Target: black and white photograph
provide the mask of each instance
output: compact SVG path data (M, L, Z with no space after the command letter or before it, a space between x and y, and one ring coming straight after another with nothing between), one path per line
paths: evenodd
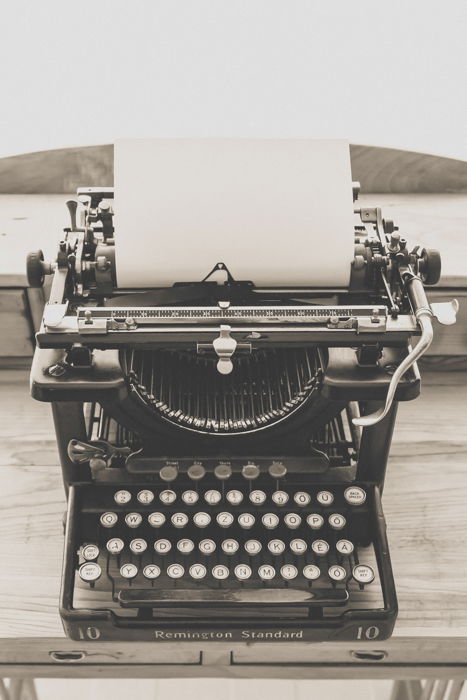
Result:
M467 221L467 4L461 0L379 2L375 0L98 0L82 4L67 0L1 2L0 81L0 700L202 699L217 700L467 700Z

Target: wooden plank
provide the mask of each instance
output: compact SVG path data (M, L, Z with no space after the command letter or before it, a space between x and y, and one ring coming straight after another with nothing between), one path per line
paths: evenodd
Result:
M21 289L0 290L0 358L11 357L28 357L32 355L33 346L32 343L32 328L29 315L29 310L25 294L25 290Z

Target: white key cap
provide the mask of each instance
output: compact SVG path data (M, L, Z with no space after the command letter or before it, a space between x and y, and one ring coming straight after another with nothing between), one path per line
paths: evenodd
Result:
M136 577L138 573L138 569L137 566L131 563L127 563L129 564L123 564L120 568L120 575L125 578L130 579L132 579Z
M113 538L109 540L108 540L106 544L106 547L109 553L113 554L117 554L121 552L122 551L124 547L124 543L122 539L118 538Z
M180 578L184 575L185 571L183 566L180 564L172 564L167 567L167 575L171 578L176 579Z
M109 528L114 527L118 520L118 517L116 513L112 512L106 512L102 514L100 518L100 522L104 527Z
M374 581L375 575L374 569L370 565L360 564L353 567L352 573L353 577L358 583L363 584L368 584Z
M101 575L101 567L97 563L93 562L89 562L81 565L78 572L80 577L83 581L90 582L96 581Z
M186 490L186 491L182 493L182 499L184 503L188 505L192 505L196 504L199 499L199 495L196 491L192 490Z
M274 513L267 513L263 515L262 520L263 525L268 529L273 529L277 527L279 523L279 517Z
M260 490L253 490L249 495L250 502L256 505L262 505L266 500L266 494L264 491Z
M279 490L280 491L275 491L272 495L272 499L275 504L281 506L281 505L285 505L288 501L289 500L289 496L285 491Z
M328 568L328 574L331 579L335 581L341 581L345 580L346 576L346 571L344 567L338 565L334 565Z
M245 550L248 554L253 555L258 554L262 549L262 543L257 540L252 539L245 542L244 547Z
M363 505L366 500L366 494L364 490L360 487L355 486L347 487L344 493L344 497L348 504L355 506Z
M148 517L148 521L151 526L155 528L159 528L160 527L165 523L166 519L164 514L159 512L153 512L155 513L151 513Z
M300 555L307 551L307 543L302 539L293 539L290 543L290 549L296 554Z
M324 490L317 493L317 502L324 506L328 506L332 504L334 500L334 496L330 491Z
M243 493L238 490L234 489L227 492L226 497L228 502L233 505L238 505L242 503L243 499Z
M312 549L315 554L320 555L324 555L328 553L329 549L329 545L325 540L320 539L316 540L312 543Z
M128 503L131 499L132 498L131 493L127 490L118 490L114 495L114 500L116 504L120 505L124 505Z
M320 568L315 565L306 565L303 569L303 576L309 580L315 580L319 578L321 573Z
M307 517L307 523L311 529L316 530L320 529L324 524L324 519L320 514L312 513L314 514L309 514Z
M248 513L244 513L238 516L238 523L242 529L251 529L255 523L255 517L252 515Z
M160 539L155 541L154 546L155 551L160 554L165 554L169 552L170 551L172 546L170 541L167 539Z
M187 515L184 513L174 513L171 518L171 522L173 526L177 528L181 528L185 527L188 523L189 519Z
M238 580L246 580L250 578L252 573L251 567L245 564L240 564L235 567L234 572Z
M160 575L161 571L159 567L156 565L152 564L150 565L146 565L143 570L143 574L145 578L151 579L155 579Z
M212 489L207 491L204 495L205 501L210 505L217 505L222 499L222 495L218 490Z
M129 546L131 551L136 554L140 554L144 552L147 548L147 543L144 539L140 538L136 538L131 541Z
M205 566L201 564L192 564L194 565L190 566L189 573L192 578L196 580L200 580L202 579L206 576L207 570Z
M284 522L286 526L290 529L295 529L299 527L301 523L301 518L298 514L294 513L288 513L284 518Z
M176 499L176 494L173 490L169 489L166 489L159 494L159 497L162 503L169 505L173 503Z
M232 513L228 512L221 512L216 516L216 520L219 526L225 528L226 528L232 525L234 521L234 517Z
M284 552L285 548L285 544L282 540L278 539L273 539L268 542L268 549L272 554L277 555L278 555Z
M340 514L333 514L328 517L328 522L331 528L336 530L340 530L344 528L346 524L346 520L345 517Z
M89 544L85 546L84 546L82 551L82 555L85 560L87 561L91 561L98 558L99 553L99 549L97 545L93 544Z
M204 554L208 555L213 553L216 549L216 543L214 540L210 539L204 539L200 541L198 546L200 551Z
M193 517L193 521L196 526L200 528L204 528L208 526L209 525L211 521L211 517L208 513L202 512L197 512Z
M125 518L125 522L129 528L136 528L140 526L142 521L142 515L139 513L134 512L126 514Z
M223 541L221 545L222 549L226 554L231 555L235 554L238 551L239 545L238 541L234 539L227 539Z
M303 491L299 491L294 494L294 500L297 505L302 507L306 506L310 503L311 499L311 497L309 493Z
M274 578L276 574L276 572L275 568L269 565L261 565L258 569L258 573L259 577L263 580L270 580Z
M184 554L188 554L192 552L194 548L194 543L191 539L185 538L183 538L177 542L177 550Z
M223 580L227 578L228 578L230 572L229 571L228 567L227 567L223 565L217 565L213 567L212 572L213 577L219 580Z
M336 544L336 550L342 555L349 555L353 553L354 549L354 544L350 541L346 539L340 539Z
M298 574L298 569L294 565L286 564L281 567L280 572L282 577L286 580L293 580Z
M137 493L137 499L141 504L145 505L149 505L154 499L154 494L151 490L147 489L144 489Z

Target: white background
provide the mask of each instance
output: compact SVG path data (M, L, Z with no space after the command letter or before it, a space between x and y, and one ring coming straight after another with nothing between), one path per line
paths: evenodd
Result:
M117 137L190 136L228 136L346 138L353 142L400 147L467 159L467 4L462 0L389 1L269 0L94 0L90 2L0 0L2 27L0 45L0 156L61 146L112 142Z

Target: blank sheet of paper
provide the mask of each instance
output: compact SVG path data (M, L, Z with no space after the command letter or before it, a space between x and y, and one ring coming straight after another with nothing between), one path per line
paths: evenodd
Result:
M249 280L258 286L284 286L347 287L354 250L352 189L349 148L347 142L298 139L138 139L118 141L115 145L115 240L117 283L120 288L169 286L178 281L201 281L218 262L223 262L236 280Z

